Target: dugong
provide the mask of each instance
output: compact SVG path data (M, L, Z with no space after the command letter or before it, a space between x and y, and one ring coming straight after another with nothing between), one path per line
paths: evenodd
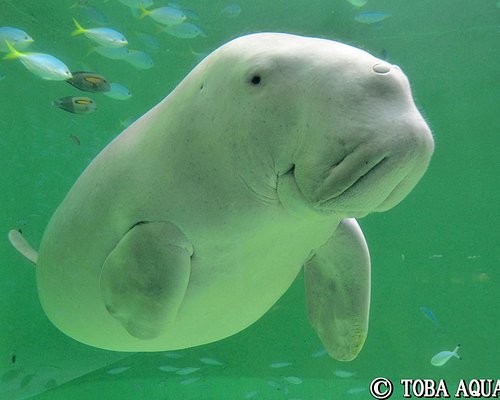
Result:
M11 243L36 264L38 295L49 320L65 334L88 345L116 351L164 351L201 345L233 335L255 322L286 292L303 266L308 317L328 353L337 360L352 360L360 351L367 336L370 298L370 259L366 242L355 218L393 208L412 190L427 169L434 147L432 133L413 102L409 83L401 69L354 47L329 40L278 33L259 33L238 38L213 51L163 100L113 140L86 168L55 212L47 226L37 254L16 230L10 232Z

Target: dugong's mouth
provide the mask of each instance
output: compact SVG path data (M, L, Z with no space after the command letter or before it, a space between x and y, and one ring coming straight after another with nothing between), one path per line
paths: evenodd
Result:
M297 181L295 166L284 174L278 177L277 191L279 200L287 211L295 215L310 218L322 218L337 215L341 217L354 217L359 218L368 214L371 210L360 209L358 208L354 209L347 201L348 210L343 200L348 199L357 186L368 179L380 166L377 164L360 176L355 177L351 177L350 182L346 183L342 188L336 187L328 197L317 201L311 200L304 192Z
M371 212L379 212L388 210L398 204L413 188L425 170L428 161L413 157L408 152L404 152L379 148L367 145L356 148L334 164L323 168L318 167L315 175L304 171L299 163L278 178L278 196L284 207L295 213L325 216L337 215L343 218L348 217L360 218Z
M385 154L379 156L368 161L360 161L357 153L352 153L345 157L338 163L332 166L329 174L315 194L317 201L316 205L319 207L327 206L337 199L342 196L348 196L352 190L362 184L364 185L376 175L387 161L387 155Z

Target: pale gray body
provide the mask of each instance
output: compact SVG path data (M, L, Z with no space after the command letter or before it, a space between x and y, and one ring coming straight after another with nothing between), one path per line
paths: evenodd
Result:
M50 320L66 334L88 345L119 351L161 351L195 346L231 336L256 321L281 297L304 265L309 318L331 356L348 361L359 353L367 334L370 290L370 259L364 238L354 218L393 207L407 195L425 172L434 147L430 131L413 103L408 81L400 69L350 46L331 41L284 34L266 33L241 37L219 48L194 69L168 97L119 135L95 159L77 181L52 218L43 237L37 261L37 277L40 300Z

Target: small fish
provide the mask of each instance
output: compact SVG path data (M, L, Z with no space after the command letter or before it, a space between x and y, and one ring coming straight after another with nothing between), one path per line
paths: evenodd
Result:
M0 81L4 80L6 77L6 75L2 72L0 70Z
M125 128L131 125L137 118L132 117L128 117L124 119L119 119L119 123L121 127Z
M209 53L201 52L197 52L190 48L190 50L191 54L195 57L198 62L200 62L209 55Z
M79 0L69 8L76 11L76 15L80 21L82 19L86 22L96 23L97 24L104 25L108 23L108 18L101 11L96 8L89 5L87 1L83 1Z
M170 1L166 4L169 6L177 9L182 11L186 16L187 19L195 21L195 20L199 20L199 16L198 13L191 9L188 9L182 6L179 2L175 1Z
M257 390L253 390L251 391L250 391L246 393L245 394L244 399L251 399L255 397L259 392Z
M359 12L354 18L355 21L360 23L367 24L373 24L378 23L383 21L391 16L391 14L384 12Z
M13 246L15 248L28 259L35 264L37 263L38 254L29 244L22 234L22 231L19 229L11 229L8 234L8 238L10 242ZM3 380L3 376L0 380L1 381Z
M366 4L368 0L347 0L350 4L357 8L361 8L362 7Z
M137 37L142 44L151 50L158 50L160 49L160 45L157 38L147 33L141 32L135 32L136 37Z
M86 114L94 112L96 109L96 105L94 101L87 97L68 96L53 101L53 105L66 111L76 114Z
M22 53L17 50L6 40L5 43L9 49L9 52L2 59L19 59L24 66L33 73L43 79L50 80L66 80L72 77L70 70L63 62L51 55L42 53Z
M120 2L128 7L133 17L136 19L140 18L141 12L141 8L145 8L147 9L152 8L154 4L152 0L119 0Z
M187 375L195 372L201 369L197 367L186 367L178 370L176 372L177 375Z
M128 366L122 366L124 367L119 367L113 368L105 372L112 375L114 375L120 374L130 369L132 367Z
M91 53L96 52L101 55L109 59L114 60L121 60L128 56L129 50L127 47L117 47L113 48L101 46L98 46L93 48L88 52L86 56L90 55Z
M281 390L282 388L282 384L274 380L268 380L267 383L269 386L276 390Z
M8 52L9 50L8 46L6 46L5 41L9 42L11 44L18 49L22 50L26 48L31 45L34 41L32 37L25 32L19 29L11 27L0 27L0 51L4 52Z
M127 55L124 58L125 61L134 67L138 69L146 70L151 68L154 66L154 62L148 54L142 51L138 50L129 50Z
M200 19L198 14L193 10L179 7L174 7L175 8L181 9L184 14L185 14L187 19L194 21L198 20ZM173 7L173 5L170 2L169 5Z
M92 92L96 93L99 92L105 92L110 90L110 85L104 76L92 73L92 72L77 71L72 73L72 77L66 81L73 86L83 91Z
M420 311L428 318L437 326L439 326L440 325L438 320L434 313L429 309L425 307L420 307Z
M198 36L207 37L205 33L197 25L190 23L182 23L180 24L171 26L167 26L161 29L160 32L165 32L170 35L182 39L192 39L198 37Z
M287 367L291 365L291 363L289 362L274 362L276 363L272 363L268 366L271 368L275 368L275 369Z
M341 378L349 378L354 376L355 374L354 372L343 370L338 369L334 371L334 375Z
M235 3L234 3L225 7L221 10L220 15L227 18L234 18L238 17L241 13L242 10L240 5Z
M458 355L458 351L460 347L460 344L458 344L453 351L442 351L435 355L431 360L431 364L435 366L441 366L445 364L450 358L454 357L460 359L462 358Z
M182 385L188 385L193 383L201 379L198 377L192 377L194 378L189 378L179 382Z
M79 146L80 144L81 146L81 142L80 140L76 135L72 134L70 134L69 137L75 144Z
M327 351L323 348L320 349L311 354L311 355L313 355L311 356L316 358L321 357L327 354Z
M139 18L141 19L148 16L158 23L169 26L174 25L180 24L186 20L186 16L182 10L172 7L167 6L148 10L141 5L141 10L142 12Z
M199 361L203 363L203 364L217 366L222 366L223 364L218 360L214 358L210 358L204 357L205 358L200 358Z
M104 93L105 96L118 100L125 100L129 99L132 95L128 89L124 86L118 83L110 83L110 90Z
M124 46L128 44L128 42L124 35L117 31L109 28L96 28L86 29L81 26L76 19L73 18L73 21L76 27L76 29L70 34L73 36L84 34L88 38L101 45L105 47L120 47Z
M429 255L429 259L443 258L443 255L441 254L434 254L430 256Z
M283 377L284 380L289 383L297 385L302 384L303 382L301 378L294 376L286 376L288 377Z
M168 365L164 365L166 366L161 366L157 368L160 370L166 372L175 372L179 370L180 368Z

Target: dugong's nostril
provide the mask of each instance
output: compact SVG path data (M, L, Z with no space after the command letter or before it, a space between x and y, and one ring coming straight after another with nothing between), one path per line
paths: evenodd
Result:
M386 74L390 72L391 70L391 65L386 63L378 63L374 65L373 65L372 69L375 73L380 74Z

